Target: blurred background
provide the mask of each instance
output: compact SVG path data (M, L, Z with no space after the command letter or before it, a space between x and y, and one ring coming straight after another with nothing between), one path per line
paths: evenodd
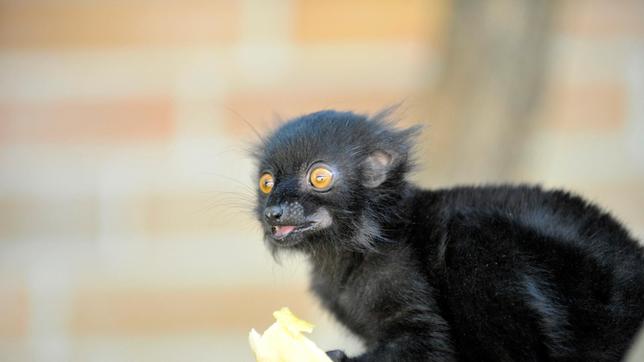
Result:
M259 229L251 214L256 182L247 149L258 139L251 127L264 134L288 117L325 108L371 113L403 100L398 116L402 125L426 124L417 154L421 167L412 178L426 188L468 183L527 182L572 189L608 209L642 241L644 234L644 4L639 0L600 1L462 0L313 1L219 0L0 0L0 361L252 361L246 335L252 326L263 331L273 320L270 312L286 305L318 326L312 338L325 349L344 348L353 353L362 347L330 318L307 293L307 267L295 256L277 266L263 246Z

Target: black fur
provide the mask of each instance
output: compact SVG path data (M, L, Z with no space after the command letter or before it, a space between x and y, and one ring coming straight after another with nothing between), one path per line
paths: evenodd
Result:
M368 352L350 359L339 350L328 353L335 361L616 361L623 358L644 317L644 250L614 218L578 197L563 191L545 191L538 187L520 186L466 187L423 191L405 180L411 166L409 155L416 129L398 130L386 121L388 111L371 118L348 112L325 111L303 116L286 123L266 139L257 150L258 176L268 171L275 177L274 189L267 196L259 191L256 212L263 226L268 247L276 255L285 250L306 253L312 265L311 289L336 318L364 341ZM306 181L309 165L323 161L334 171L335 182L330 190L318 193ZM273 237L272 227L284 225L312 225L310 229L292 232L282 239ZM264 209L276 206L284 209L281 219L266 219Z

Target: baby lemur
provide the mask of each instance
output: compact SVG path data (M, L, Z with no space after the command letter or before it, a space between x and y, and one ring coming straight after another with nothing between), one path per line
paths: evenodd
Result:
M418 128L397 129L387 120L388 112L369 117L349 112L322 111L290 120L261 142L257 152L259 190L256 209L268 247L275 255L287 250L304 253L311 262L311 288L323 304L346 327L364 341L366 352L351 359L338 349L327 353L335 361L617 361L624 357L644 317L644 250L614 218L580 198L564 191L549 191L529 186L460 187L425 191L405 179L411 168L410 151Z

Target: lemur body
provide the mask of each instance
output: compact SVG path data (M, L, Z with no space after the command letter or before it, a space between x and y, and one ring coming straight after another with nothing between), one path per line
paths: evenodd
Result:
M622 359L644 318L644 251L622 226L609 215L572 194L525 186L469 187L424 191L406 181L410 163L411 139L418 129L397 130L385 121L386 113L369 118L351 113L324 111L291 120L268 137L258 149L260 189L256 211L264 229L265 239L272 252L299 251L307 255L312 265L311 289L340 322L364 341L367 352L351 359L339 350L328 352L335 361L616 361Z

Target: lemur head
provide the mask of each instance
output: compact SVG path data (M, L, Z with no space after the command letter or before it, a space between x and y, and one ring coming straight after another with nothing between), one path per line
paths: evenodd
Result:
M381 235L380 225L395 216L395 204L406 187L405 176L410 167L409 155L412 136L417 133L418 128L400 130L394 128L386 119L390 112L385 111L371 118L349 112L323 111L292 119L284 124L262 142L256 153L258 168L256 177L258 188L256 214L263 228L265 239L273 252L285 249L296 249L314 251L318 248L347 248L358 250L372 247Z

